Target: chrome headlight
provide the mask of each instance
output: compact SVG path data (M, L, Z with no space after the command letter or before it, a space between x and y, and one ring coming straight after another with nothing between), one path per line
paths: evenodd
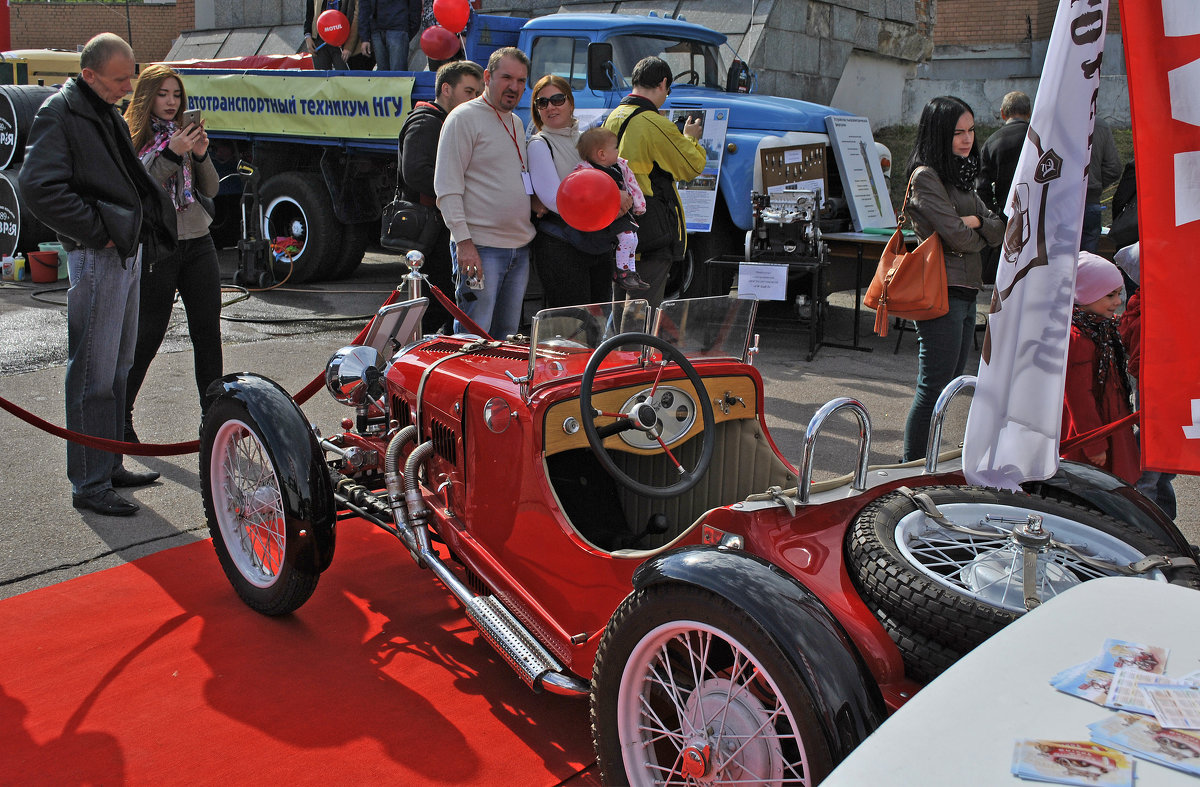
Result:
M368 397L377 400L383 396L383 358L379 351L369 346L353 345L344 347L335 352L328 362L325 377L326 387L337 401L347 405L356 406L365 402Z

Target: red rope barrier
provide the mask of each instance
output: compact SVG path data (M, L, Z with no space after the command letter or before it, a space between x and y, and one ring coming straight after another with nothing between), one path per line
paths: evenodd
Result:
M173 456L199 452L199 440L185 442L162 444L133 443L90 436L59 427L35 415L0 396L0 408L10 413L34 427L53 435L90 448L134 456ZM298 405L308 401L324 384L324 372L321 372L292 398ZM375 317L373 316L349 344L357 344L364 339ZM393 290L382 306L387 306L399 299L399 291Z
M1106 436L1127 425L1140 421L1140 409L1116 421L1082 434L1077 435L1060 443L1060 456L1065 454L1081 445Z
M429 283L430 290L444 308L470 332L492 342L492 337L468 316L462 310L456 303L443 293L433 284Z

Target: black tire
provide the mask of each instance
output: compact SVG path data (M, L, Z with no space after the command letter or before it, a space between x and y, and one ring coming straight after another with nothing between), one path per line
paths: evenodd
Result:
M688 236L687 253L684 261L678 269L678 274L668 281L668 292L680 292L681 297L691 298L727 295L732 285L735 268L731 266L716 267L710 280L705 262L711 258L744 253L744 232L734 224L722 199L717 199L710 231L703 233L693 233Z
M970 649L958 650L912 629L882 610L877 609L873 612L901 653L907 676L914 681L925 683L932 681L966 654Z
M335 218L329 192L319 174L303 172L284 172L269 179L262 186L260 192L264 215L263 235L270 243L280 237L292 237L299 247L289 263L273 262L273 271L277 280L283 280L291 268L290 284L298 284L318 278L324 268L337 260L342 249L343 239L342 225Z
M201 428L200 475L204 506L213 545L223 570L240 598L252 609L269 616L288 614L301 606L314 593L320 572L307 568L296 554L301 548L300 531L309 524L290 509L290 495L284 495L280 479L286 469L279 454L242 400L221 396L210 405Z
M847 554L851 574L869 606L880 608L914 630L965 653L1024 613L1021 578L1009 568L1012 556L1002 550L1009 544L1009 535L982 522L984 513L1016 520L1035 512L1045 518L1044 527L1086 554L1124 564L1152 554L1178 556L1178 550L1138 529L1089 509L1019 493L965 486L921 488L953 522L978 529L995 529L996 537L975 537L949 532L926 520L909 497L898 491L881 497L861 512L847 533ZM1088 565L1063 550L1052 548L1039 556L1039 569L1051 571L1051 581L1041 587L1043 600L1081 581L1114 574ZM1191 566L1149 576L1200 589L1200 571Z
M322 271L322 278L330 280L340 280L348 278L354 273L362 262L367 248L372 241L378 237L380 227L378 221L342 225L343 233L343 241L342 246L329 271Z
M824 778L835 764L813 700L799 675L766 632L743 610L721 597L694 586L657 584L631 594L614 613L601 641L593 670L591 698L592 731L603 784L647 785L664 783L667 769L677 773L684 762L703 763L702 743L711 743L710 772L720 783L814 785ZM677 737L687 726L680 717L680 703L701 710L720 702L725 712L704 713L714 720L702 738L695 736L685 751L675 744L676 736L656 734L656 730L673 730ZM727 761L729 742L737 738L736 757ZM728 696L732 687L746 687L732 704ZM676 783L694 784L704 780L680 777ZM622 753L636 751L636 756L628 760Z

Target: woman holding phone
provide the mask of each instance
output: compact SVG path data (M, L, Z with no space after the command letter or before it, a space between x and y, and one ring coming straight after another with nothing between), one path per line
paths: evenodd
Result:
M125 114L136 152L151 176L169 194L176 209L178 246L165 254L150 251L143 259L139 306L139 321L134 360L127 382L125 440L133 443L139 441L133 427L133 406L151 362L165 337L177 290L184 304L194 356L195 378L202 412L207 406L206 390L211 382L221 377L223 364L220 331L220 273L216 251L208 229L212 219L200 198L211 198L217 194L220 179L208 154L209 140L197 111L185 114L186 94L178 74L166 65L154 64L142 70L133 98Z

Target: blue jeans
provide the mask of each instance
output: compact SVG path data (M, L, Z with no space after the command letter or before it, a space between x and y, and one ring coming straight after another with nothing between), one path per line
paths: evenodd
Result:
M68 336L68 359L65 384L66 402L66 426L70 430L95 437L117 440L123 440L126 382L133 359L137 334L140 272L140 251L123 263L114 248L96 249L79 248L70 252L68 258L70 287L67 296ZM67 442L67 472L74 494L91 495L111 488L111 476L121 465L122 455Z
M976 319L976 291L952 287L949 291L949 312L937 319L915 322L919 343L919 362L916 392L905 426L903 462L925 457L933 408L942 391L951 380L963 373L972 348Z
M405 30L374 30L371 35L372 52L377 64L377 70L384 71L403 71L408 70L408 61L410 37Z
M510 249L476 246L482 262L484 288L479 290L470 289L464 276L458 274L457 245L452 243L451 247L453 266L457 280L455 292L456 301L463 312L494 338L501 339L517 332L521 324L523 302L529 276L530 262L528 246ZM455 320L455 332L463 332L463 326Z
M1101 234L1103 205L1099 203L1086 203L1085 207L1080 245L1080 250L1096 253Z

